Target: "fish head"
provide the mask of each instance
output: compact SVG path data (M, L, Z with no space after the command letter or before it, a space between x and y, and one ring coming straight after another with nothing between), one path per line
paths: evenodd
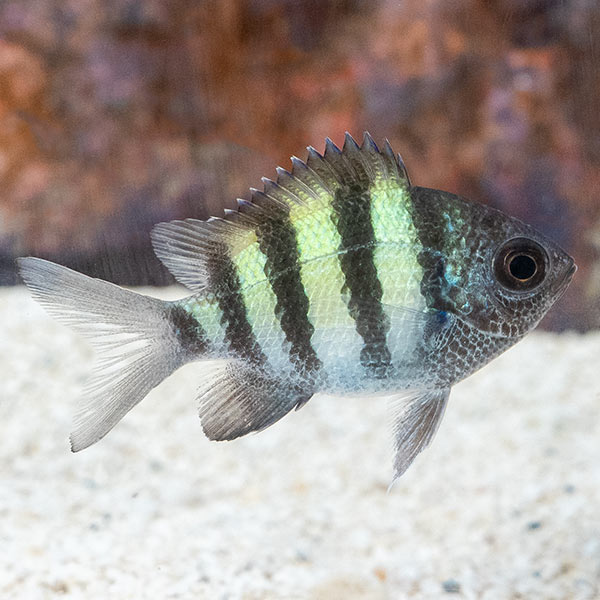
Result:
M454 315L478 330L493 336L518 339L534 328L567 288L576 270L574 260L555 243L528 225L491 207L470 202L448 193L424 188L413 188L415 206L419 206L421 238L424 242L419 261L424 269L424 292L429 306Z

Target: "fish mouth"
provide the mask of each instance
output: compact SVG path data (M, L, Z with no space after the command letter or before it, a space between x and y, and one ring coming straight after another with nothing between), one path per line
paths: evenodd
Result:
M566 291L578 267L572 260L571 263L565 274L560 282L557 295L554 301L558 300Z
M565 284L569 284L578 268L577 266L573 261L567 272L563 280Z

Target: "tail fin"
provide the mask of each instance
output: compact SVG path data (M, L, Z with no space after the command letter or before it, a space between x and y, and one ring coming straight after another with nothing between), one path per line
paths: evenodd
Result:
M71 437L71 449L75 452L90 446L104 436L152 389L184 363L167 311L169 303L129 291L107 282L92 278L64 267L42 259L29 257L18 259L21 275L34 297L50 314L87 337L95 348L97 357L93 373L85 388L83 402L74 420L74 427Z

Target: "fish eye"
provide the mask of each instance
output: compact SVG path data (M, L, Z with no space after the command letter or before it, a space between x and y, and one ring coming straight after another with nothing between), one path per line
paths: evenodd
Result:
M512 291L531 291L544 280L549 262L548 256L544 249L536 242L527 238L514 238L504 243L496 253L493 264L495 277L502 286Z

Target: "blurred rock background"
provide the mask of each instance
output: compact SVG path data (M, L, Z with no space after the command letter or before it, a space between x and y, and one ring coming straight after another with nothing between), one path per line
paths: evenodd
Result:
M216 215L265 175L273 177L275 165L289 166L289 155L304 156L307 143L322 151L326 135L341 144L346 129L358 138L368 129L378 142L387 137L404 158L414 183L451 191L505 210L537 226L573 253L581 269L568 294L545 321L546 328L583 330L600 325L600 3L592 0L183 0L1 0L0 5L0 284L15 284L14 256L29 254L43 256L114 282L135 285L173 282L151 252L148 231L159 220Z

